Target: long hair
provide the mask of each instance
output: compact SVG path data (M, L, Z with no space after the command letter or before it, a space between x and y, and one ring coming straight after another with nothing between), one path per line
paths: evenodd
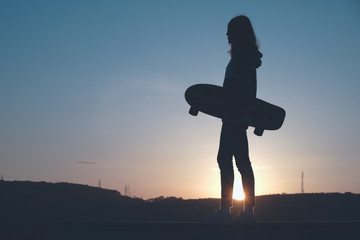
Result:
M260 48L253 28L250 20L247 16L243 15L241 15L233 18L232 18L228 24L227 31L228 41L231 47L230 51L229 52L231 56L235 51L236 51L240 49L250 49L255 47L256 49Z

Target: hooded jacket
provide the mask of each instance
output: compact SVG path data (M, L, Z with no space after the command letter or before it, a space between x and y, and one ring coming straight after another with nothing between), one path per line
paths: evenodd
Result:
M226 68L225 76L223 86L225 98L228 103L229 108L228 109L229 117L239 117L243 115L246 108L252 100L256 99L257 84L256 69L261 66L261 59L263 55L254 45L254 47L245 49L241 49L234 51L230 60Z

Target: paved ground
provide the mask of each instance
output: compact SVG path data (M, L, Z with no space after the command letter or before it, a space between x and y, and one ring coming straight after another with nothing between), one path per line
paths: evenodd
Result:
M171 239L245 239L264 239L268 240L275 239L322 239L327 240L331 239L342 240L352 239L356 240L360 239L360 222L270 222L246 223L211 223L189 222L80 222L44 223L42 224L30 223L26 225L13 224L9 223L1 224L0 231L0 240L25 239L38 240L47 239L51 240L64 239L68 240L75 239L77 240L82 239L90 240L95 239Z

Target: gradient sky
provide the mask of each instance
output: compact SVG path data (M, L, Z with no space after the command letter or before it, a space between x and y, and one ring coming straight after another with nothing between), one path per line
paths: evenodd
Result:
M265 132L263 137L256 137L249 128L250 157L254 167L257 195L300 192L302 170L305 175L305 192L360 192L360 81L360 3L356 1L154 1L4 1L0 1L0 172L6 180L23 180L56 182L63 181L96 186L100 178L104 188L116 189L123 193L125 184L130 185L131 193L139 197L175 196L187 198L220 197L220 179L216 161L221 124L221 120L200 113L197 118L188 114L189 107L183 98L187 86L198 83L222 84L226 66L229 60L226 27L229 20L239 14L246 14L251 20L260 43L260 51L264 54L262 67L258 69L258 97L285 108L288 114L280 131ZM236 178L235 197L240 197L241 188L238 172Z

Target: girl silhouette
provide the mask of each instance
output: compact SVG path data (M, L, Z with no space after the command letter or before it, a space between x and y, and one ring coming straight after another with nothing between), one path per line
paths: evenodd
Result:
M227 32L228 42L231 47L229 52L231 57L230 61L227 66L223 86L225 97L230 105L227 111L227 116L223 118L220 140L220 144L217 159L220 170L221 178L221 202L220 209L214 214L207 219L210 221L224 221L232 219L231 211L233 199L233 185L234 181L233 156L235 159L236 165L241 175L244 193L245 194L244 209L234 220L251 222L256 220L254 211L255 205L254 182L254 176L249 156L248 145L248 141L246 131L248 127L244 122L232 120L235 119L240 119L247 107L256 97L257 80L256 77L256 70L261 64L261 59L262 55L258 50L259 46L251 23L248 17L241 15L232 19L228 24Z

